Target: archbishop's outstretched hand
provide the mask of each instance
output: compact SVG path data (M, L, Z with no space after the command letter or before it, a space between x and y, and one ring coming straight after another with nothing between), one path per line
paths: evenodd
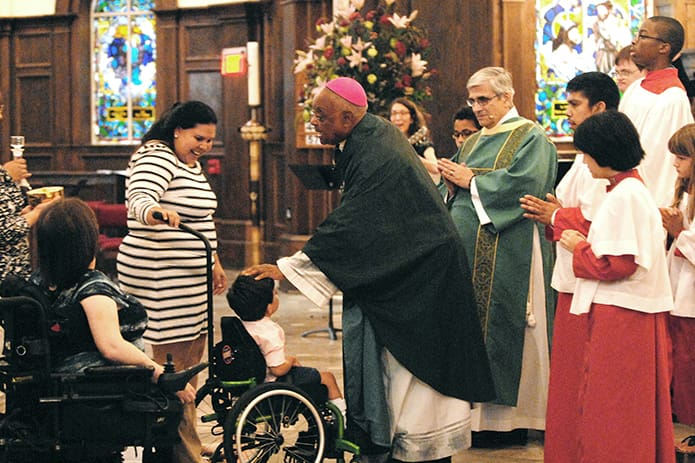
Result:
M271 278L274 280L284 280L285 278L281 271L279 270L278 266L271 264L257 264L242 270L241 274L243 275L254 276L257 281L264 278Z

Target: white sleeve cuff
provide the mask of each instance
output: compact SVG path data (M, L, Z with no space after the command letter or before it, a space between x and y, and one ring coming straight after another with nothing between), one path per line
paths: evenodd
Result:
M471 180L470 185L471 199L479 219L480 225L485 225L492 222L485 210L480 199L475 180L475 176Z
M301 292L316 305L320 307L327 306L332 295L338 291L338 289L319 268L315 266L308 256L301 251L299 251L291 256L281 258L277 262L278 267L285 277L290 282Z

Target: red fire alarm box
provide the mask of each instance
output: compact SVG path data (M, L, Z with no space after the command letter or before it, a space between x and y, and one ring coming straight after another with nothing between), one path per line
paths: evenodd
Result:
M246 47L234 47L230 48L225 48L222 50L221 61L221 76L244 76L247 72L247 66Z

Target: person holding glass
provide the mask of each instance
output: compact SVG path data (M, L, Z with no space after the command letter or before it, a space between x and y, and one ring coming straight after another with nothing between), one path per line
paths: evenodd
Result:
M6 163L0 167L0 281L4 280L8 274L15 274L23 278L28 278L31 272L31 259L28 239L31 227L35 224L42 210L48 203L43 203L33 207L28 205L26 196L18 184L32 175L27 170L26 159L18 158ZM4 116L4 110L3 97L0 92L0 121Z

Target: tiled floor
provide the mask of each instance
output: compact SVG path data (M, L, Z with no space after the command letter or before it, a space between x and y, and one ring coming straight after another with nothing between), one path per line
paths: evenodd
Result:
M307 330L327 327L328 321L328 308L317 308L303 296L297 293L280 292L280 308L273 318L286 329L287 353L297 355L301 362L306 365L333 372L342 384L341 349L341 338L339 333L337 341L330 340L327 333L319 333L304 337L300 335ZM454 456L453 463L490 463L495 462L514 463L543 462L543 450L542 433L532 431L527 446L520 446L501 449L471 449ZM216 327L219 327L219 317L233 314L228 308L225 297L214 297ZM210 434L209 425L199 424L199 431L204 443L213 443L217 439ZM695 428L689 428L676 424L676 438L680 439L688 435L695 434ZM340 327L341 299L337 297L334 306L335 311L334 318L336 326ZM134 463L139 461L130 451L126 456L125 463ZM199 408L199 414L203 414L208 405L203 403ZM199 378L201 385L207 375L204 371ZM219 332L214 333L219 337Z

